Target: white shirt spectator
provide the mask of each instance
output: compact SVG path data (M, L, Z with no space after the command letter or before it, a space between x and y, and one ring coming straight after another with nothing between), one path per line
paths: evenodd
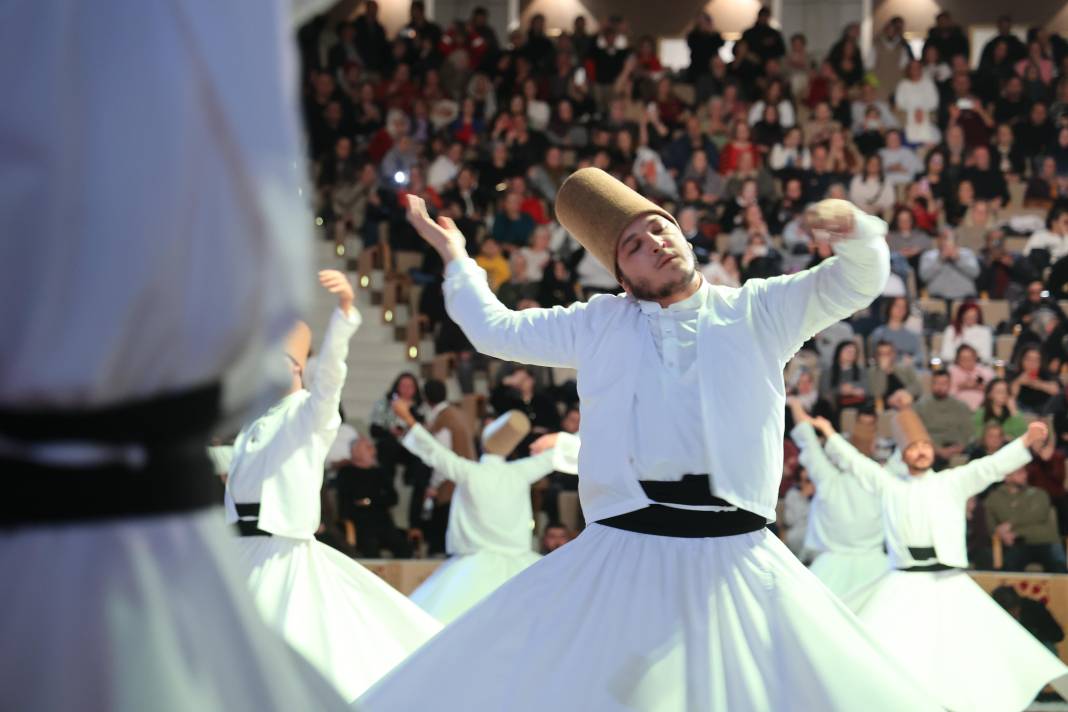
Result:
M1051 262L1055 262L1068 254L1068 235L1059 235L1047 229L1042 229L1032 234L1025 244L1024 251L1024 255L1029 255L1032 250L1037 249L1046 249L1050 254Z
M941 140L941 133L931 120L930 113L939 107L939 97L936 85L929 77L925 76L917 81L911 81L907 77L902 79L895 90L894 101L897 108L905 113L905 138L909 144L927 144L936 143ZM918 120L916 111L922 112Z
M447 155L443 153L436 158L430 165L427 171L427 184L436 191L440 192L449 183L455 179L459 171L460 166L453 162Z
M796 115L792 103L786 99L781 99L776 106L779 116L779 123L784 129L794 126L796 122ZM752 105L748 114L748 122L751 127L762 120L764 110L767 103L763 100L759 100Z
M886 212L894 205L894 194L889 181L855 175L851 181L849 191L849 200L869 213L880 215Z
M884 148L878 151L884 167L884 174L888 183L892 186L907 184L912 182L917 174L923 169L923 163L912 149L902 146L896 149Z
M985 363L990 363L993 359L993 332L989 326L982 324L975 324L963 328L959 335L952 325L948 326L943 333L942 343L939 356L945 364L951 364L955 358L957 350L961 345L966 344L974 348L980 360Z
M810 168L811 162L809 150L803 146L789 148L780 143L776 143L773 147L769 157L768 165L771 171L779 171L787 168L802 169L806 169Z
M543 131L547 128L551 118L551 110L548 103L538 100L530 100L527 105L527 118L530 130Z

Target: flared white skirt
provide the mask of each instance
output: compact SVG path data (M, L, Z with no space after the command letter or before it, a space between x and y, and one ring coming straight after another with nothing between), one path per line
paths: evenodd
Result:
M1068 694L1068 668L1003 609L963 571L929 572L905 572L893 570L872 585L873 592L859 592L866 600L858 609L858 615L878 643L897 658L946 708L955 712L1007 712L1025 709L1047 683L1052 682L1062 695Z
M303 540L274 536L235 538L241 572L245 575L257 607L265 620L314 665L335 685L345 699L351 701L441 629L439 623L373 573L339 552L312 539Z
M219 509L192 515L177 515L108 522L14 529L0 535L0 709L22 712L145 712L244 712L347 709L342 699L319 673L264 624L254 609L244 581L236 574L230 538Z
M476 553L451 557L411 594L411 600L445 625L453 621L517 574L539 560L540 556L532 551L509 553L484 551Z
M869 585L887 572L889 568L888 556L880 549L859 552L824 552L819 554L810 566L811 572L834 593L845 600L853 591Z
M361 697L354 707L369 712L412 710L543 712L551 709L608 712L774 711L855 710L909 712L939 709L873 641L854 616L767 530L725 538L689 539L642 535L592 523L578 538L527 568L444 630Z

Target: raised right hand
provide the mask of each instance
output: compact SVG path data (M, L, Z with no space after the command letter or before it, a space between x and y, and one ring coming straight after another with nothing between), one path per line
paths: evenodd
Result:
M530 446L530 451L531 455L537 455L547 450L554 448L556 444L558 433L550 433L537 438Z
M466 240L453 221L447 217L439 217L436 222L431 219L426 209L425 201L421 198L409 193L406 198L407 202L407 219L422 239L437 251L446 264L452 260L466 255Z

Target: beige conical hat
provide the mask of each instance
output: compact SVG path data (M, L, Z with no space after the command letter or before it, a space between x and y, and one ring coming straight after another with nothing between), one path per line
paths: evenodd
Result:
M312 335L310 328L304 321L298 321L287 336L285 344L285 352L299 364L302 370L306 367L310 352Z
M640 215L657 214L677 223L668 212L604 171L595 167L586 167L575 172L565 180L558 192L555 203L555 213L561 225L606 268L614 275L616 274L616 247L624 229Z
M910 407L897 412L893 420L893 426L894 436L899 448L903 452L911 445L921 441L932 442L929 434L924 424L917 413Z
M519 410L511 410L498 418L485 428L482 435L483 453L507 457L530 432L532 427L529 418Z

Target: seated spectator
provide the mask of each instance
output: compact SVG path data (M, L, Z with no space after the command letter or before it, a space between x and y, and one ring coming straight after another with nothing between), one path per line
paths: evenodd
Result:
M916 226L915 216L912 210L906 207L901 207L895 211L890 223L886 239L890 250L906 259L913 268L917 270L922 253L930 249L935 244L930 235Z
M955 359L948 369L950 374L951 384L951 395L967 405L972 412L979 408L985 397L986 384L990 383L995 377L994 371L988 367L980 363L975 349L966 343L962 343L957 350Z
M1030 255L1032 251L1041 249L1047 251L1049 255L1049 262L1054 263L1068 255L1068 204L1058 203L1053 206L1047 215L1046 224L1046 229L1033 233L1027 241L1024 248L1024 255Z
M752 126L752 139L761 153L766 155L774 145L782 141L785 130L780 120L778 110L774 105L764 107L763 114L758 122Z
M546 526L543 532L540 542L540 552L543 556L551 553L568 543L572 537L570 530L563 524L555 521L551 521ZM575 481L575 477L569 475L565 477L570 481Z
M520 365L504 376L490 394L490 402L495 412L504 413L514 409L522 411L530 418L532 426L531 435L516 451L517 456L525 456L530 443L540 435L559 431L561 426L561 418L555 402L545 391L537 387L537 383L530 368Z
M965 302L958 307L953 321L944 332L939 356L945 364L955 361L960 345L970 345L983 363L990 363L993 359L993 331L983 323L982 312L977 303Z
M834 119L830 105L826 102L820 102L815 108L811 118L803 127L803 132L807 146L811 148L818 144L823 144L830 141L831 136L841 131L842 127L840 123Z
M1046 289L1042 281L1036 279L1030 281L1027 285L1024 299L1017 304L1011 312L1010 321L1010 326L1015 332L1015 327L1031 328L1037 316L1044 312L1048 312L1056 316L1060 320L1064 318L1059 304Z
M417 147L410 136L401 134L383 157L379 169L382 186L396 189L408 187L411 171L418 165L419 159Z
M888 102L878 98L878 90L872 82L864 82L861 87L859 97L852 103L851 110L853 129L855 133L859 132L864 124L869 113L873 108L877 113L879 126L885 129L897 128L899 123Z
M848 177L861 170L861 158L851 144L850 135L844 128L832 133L828 142L828 155L829 171L837 174L844 183Z
M1004 584L995 589L991 594L995 601L1013 617L1029 632L1055 655L1058 654L1057 646L1064 638L1062 627L1043 602L1030 597L1020 595L1012 585Z
M923 64L914 60L908 64L905 76L898 84L894 91L894 105L905 114L905 139L910 145L933 146L941 141L941 133L934 122L932 116L939 106L939 93L934 80L924 73Z
M909 359L916 368L924 368L924 350L919 334L905 325L910 313L909 300L903 296L884 300L884 316L883 323L876 327L869 336L869 343L874 347L881 341L886 341L893 345L898 356Z
M382 550L388 550L395 558L410 558L412 553L411 545L406 535L394 522L391 511L399 499L391 474L378 465L375 443L368 437L356 437L351 446L351 462L338 469L336 483L340 519L351 521L354 525L356 534L356 549L359 556L369 558L380 558Z
M894 129L886 133L886 145L878 152L883 164L886 180L891 186L904 185L912 182L923 169L923 164L913 149L903 145L901 131Z
M1057 167L1055 159L1049 156L1045 156L1038 160L1039 165L1038 169L1028 181L1024 196L1024 206L1029 207L1039 207L1047 210L1052 207L1055 201L1065 197L1065 181L1057 175Z
M948 198L945 204L945 217L948 224L955 227L961 223L965 215L972 206L976 199L975 190L971 181L965 178L958 182L956 192Z
M519 249L519 253L523 255L525 261L526 277L531 282L540 282L545 270L552 258L552 253L550 249L551 235L548 225L539 225L532 233L529 247L525 246Z
M680 191L683 182L690 180L696 181L702 198L702 202L712 204L718 201L720 197L724 192L725 184L723 177L710 166L707 153L703 149L693 150L689 161L679 181Z
M499 244L493 237L486 237L479 246L479 251L475 258L476 263L487 272L488 283L492 291L496 292L499 287L511 278L511 270L508 259L503 254Z
M552 203L560 186L570 173L570 169L563 165L563 159L562 150L556 146L551 146L547 150L543 161L530 168L527 174L527 179L534 190L545 200Z
M587 129L577 121L574 112L574 105L568 99L562 99L556 106L556 110L546 130L546 136L551 144L562 148L581 149L589 143L589 135Z
M453 141L445 152L439 155L430 165L427 171L427 182L429 186L439 193L451 185L457 176L462 166L464 146L460 141Z
M875 347L875 365L868 369L868 392L873 399L884 401L895 392L902 389L907 390L916 400L922 396L922 386L910 359L899 359L895 346L889 341L877 341Z
M809 151L803 144L803 136L800 128L795 126L786 131L781 141L777 143L772 147L768 160L768 166L775 176L784 180L799 175L801 171L808 170L811 164L811 159Z
M778 114L779 124L785 129L793 127L796 122L793 104L785 94L781 80L773 79L767 83L764 93L762 98L752 104L748 113L748 124L753 127L765 117L765 107L774 106Z
M866 369L860 361L858 348L856 342L852 340L841 341L836 347L830 367L825 369L821 377L820 393L834 408L836 415L840 415L842 409L860 407L868 403L870 397Z
M715 253L711 254L709 263L700 267L699 270L708 283L715 286L724 286L736 288L741 285L742 280L737 258L728 252L721 255Z
M401 398L413 404L413 412L418 409L421 419L422 403L422 396L416 376L409 372L404 372L396 377L388 392L373 405L370 417L370 434L374 441L378 460L388 479L392 482L398 466L404 466L404 481L410 484L424 480L429 480L430 470L404 448L399 441L405 430L403 423L393 411L391 404L394 398Z
M740 255L745 252L751 237L758 236L766 241L766 245L771 245L771 234L759 204L755 202L750 202L739 215L740 221L729 234L727 249L731 254Z
M493 225L492 234L497 243L502 246L519 247L527 245L536 225L535 221L526 213L521 210L523 197L519 194L514 192L508 192L504 198L501 211L496 214Z
M966 453L969 462L994 454L1010 441L1009 440L1000 424L995 421L989 421L982 428L979 438L967 448Z
M996 209L1009 204L1009 194L1005 176L998 166L992 164L989 148L985 145L975 146L972 152L972 165L964 171L964 175L973 185L975 193L977 199L991 202Z
M973 421L976 439L981 438L986 426L993 422L999 425L1007 438L1013 439L1020 436L1026 431L1028 422L1018 413L1015 400L1011 393L1008 382L1002 378L993 378L986 383L983 401L975 411Z
M539 283L531 280L528 273L526 256L519 250L513 251L509 260L510 276L508 280L500 285L496 291L498 297L502 304L513 310L518 310L520 304L526 300L536 299Z
M783 235L788 247L790 242L783 233L786 225L802 216L808 204L804 199L803 186L800 178L794 177L788 179L783 182L782 198L768 211L768 219L771 232L776 235ZM807 243L807 235L804 241Z
M920 417L928 431L935 448L936 462L935 469L943 469L953 457L964 453L965 448L972 438L972 414L967 405L950 395L951 381L948 370L939 370L932 373L931 392L916 403L915 410Z
M1011 385L1011 392L1021 412L1039 415L1044 413L1051 399L1059 393L1060 387L1054 377L1044 367L1041 347L1032 345L1022 348L1012 370Z
M775 199L776 193L775 183L772 176L759 159L755 160L750 154L741 154L736 171L728 179L724 188L724 198L728 199L736 195L743 185L751 181L756 183L758 201L763 205L767 205Z
M1002 122L997 128L994 141L990 147L992 164L999 172L1011 180L1016 180L1026 172L1026 155L1021 148L1017 145L1012 127Z
M849 195L849 200L866 212L873 215L882 216L894 205L894 195L892 187L883 174L882 161L878 155L871 155L864 161L864 172L853 176L850 184Z
M654 200L663 199L677 200L678 196L677 188L673 178L664 165L658 153L645 146L641 146L637 150L633 168L633 174L636 178L641 192Z
M542 308L549 308L556 306L568 306L583 296L566 263L562 260L552 259L544 271L539 285L537 301Z
M920 256L919 277L926 285L930 296L953 301L970 297L975 297L977 292L975 280L980 276L981 268L978 259L974 252L967 248L957 246L952 231L945 227L937 239L935 247L926 251Z
M1002 543L1003 561L1002 571L1024 571L1030 563L1040 563L1047 573L1067 573L1064 544L1060 536L1056 516L1048 495L1044 490L1027 484L1027 468L1020 468L1005 477L1004 481L993 489L984 501L988 527Z
M938 208L948 200L951 187L951 182L946 174L946 163L945 154L936 149L928 152L924 162L924 169L921 175L917 176L916 186L920 187L931 205L928 206L932 213L936 213ZM927 225L921 224L921 228L933 232L937 222L933 220Z
M747 243L739 261L743 282L749 279L764 279L782 274L782 256L773 245L765 223L764 225L761 217L758 222L754 217L754 221L749 227Z
M742 155L749 155L752 159L752 166L758 165L760 158L759 148L751 141L751 131L749 125L743 121L736 121L731 130L731 138L723 148L720 154L719 172L725 176L731 176L738 170Z
M1040 81L1045 85L1049 86L1052 82L1055 70L1053 62L1046 54L1041 42L1037 38L1029 41L1027 45L1027 55L1018 61L1014 66L1017 75L1021 77L1025 76L1025 71L1030 65L1038 70Z
M1057 518L1060 535L1064 537L1068 532L1068 491L1065 486L1065 456L1057 449L1055 432L1051 425L1049 437L1046 442L1032 447L1033 459L1026 467L1029 484L1045 491L1057 513Z
M986 236L988 247L984 252L980 276L976 283L979 290L987 292L990 299L1005 299L1012 300L1018 296L1027 282L1033 278L1034 270L1028 259L1007 249L1000 232L996 230Z
M870 107L860 123L854 125L854 132L852 136L853 143L863 157L874 155L885 146L885 134L886 130L881 121L878 109Z

